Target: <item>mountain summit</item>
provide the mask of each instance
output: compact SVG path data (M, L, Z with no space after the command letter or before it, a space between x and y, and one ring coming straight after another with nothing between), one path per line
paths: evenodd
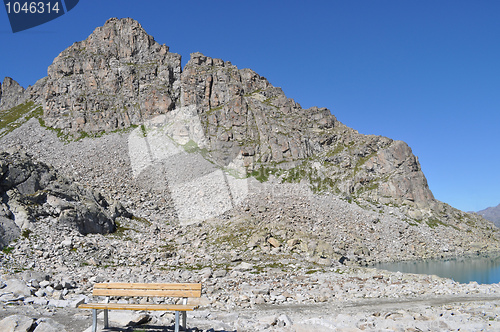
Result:
M257 213L251 216L270 225L280 224L285 237L317 238L327 244L324 251L313 251L314 255L327 256L334 252L357 252L356 256L369 256L371 252L389 250L388 237L398 237L391 250L399 250L398 258L409 258L494 249L498 247L494 226L481 218L455 209L434 199L418 161L406 143L379 136L363 135L339 122L328 109L315 107L304 109L266 79L249 69L239 69L229 62L194 52L183 69L180 55L169 52L169 47L158 44L135 20L111 18L83 41L75 43L56 57L49 67L47 76L25 90L9 80L0 99L1 115L11 115L0 129L1 143L6 146L20 145L48 163L63 165L70 163L47 152L46 133L42 134L40 125L69 140L59 148L64 151L72 145L81 151L71 163L77 180L100 186L102 190L111 190L130 202L129 208L139 213L149 206L133 203L135 194L127 191L134 184L158 208L145 214L151 216L160 211L183 224L195 223L231 213ZM119 156L108 151L98 160L82 144L92 145L99 139L127 152ZM304 216L299 223L305 230L293 235L297 217L284 212L297 201L305 198L309 201L299 209ZM20 133L30 127L32 144L19 142ZM345 201L350 212L339 217L335 207ZM386 237L372 235L379 229L388 232ZM359 219L354 218L351 211L361 211ZM343 228L341 220L352 223ZM33 122L32 117L39 118L40 124ZM33 132L41 133L35 140ZM284 191L289 199L283 200Z

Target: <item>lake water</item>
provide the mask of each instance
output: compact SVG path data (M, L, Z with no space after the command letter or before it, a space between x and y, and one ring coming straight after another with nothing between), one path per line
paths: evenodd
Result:
M466 283L474 281L480 284L490 284L500 282L500 254L492 256L477 256L452 258L436 260L404 262L386 263L381 263L372 267L397 272L436 275L442 277L450 278L461 283Z

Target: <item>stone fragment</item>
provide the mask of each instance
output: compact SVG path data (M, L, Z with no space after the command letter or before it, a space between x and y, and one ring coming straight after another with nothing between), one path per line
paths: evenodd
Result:
M9 332L31 332L35 321L34 319L23 315L14 315L3 318L0 322L0 331Z
M235 267L234 268L235 271L248 271L253 269L253 265L249 263L245 262L241 262L240 264Z
M218 278L225 277L227 275L227 271L225 270L217 270L213 273L213 277Z
M272 237L271 237L267 239L267 242L273 246L275 248L281 247L280 246L281 244L280 243L276 238Z
M290 318L285 314L281 314L277 319L277 321L276 325L282 327L291 327L293 323L292 322Z
M206 268L205 268L200 271L200 275L202 278L207 279L211 277L213 273L212 269L208 267Z
M121 311L111 310L108 314L108 318L111 324L111 321L118 326L134 326L138 325L143 324L149 321L150 317L148 313L129 311ZM104 314L102 312L97 316L101 319L104 319Z
M15 295L13 296L21 296L26 297L31 296L31 290L26 284L24 281L17 279L10 279L6 281L6 287L1 290L0 292L3 293L11 293Z
M65 326L55 321L54 319L50 318L45 318L45 317L36 321L36 325L37 325L33 332L66 332L68 331Z
M69 299L70 303L69 307L70 306L72 308L76 308L81 304L82 304L86 303L87 299L87 297L83 295L80 295L75 298L71 299Z

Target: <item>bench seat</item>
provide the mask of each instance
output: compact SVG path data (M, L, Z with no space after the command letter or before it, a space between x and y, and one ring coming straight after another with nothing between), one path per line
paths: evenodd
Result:
M97 332L97 310L104 310L104 328L109 328L108 317L108 310L167 311L171 311L175 312L175 332L179 332L179 316L182 315L183 321L182 327L186 330L186 312L196 309L198 305L188 305L188 298L200 298L202 286L198 283L181 283L177 284L167 283L98 283L94 285L92 296L107 296L107 303L87 303L79 305L78 308L83 309L93 309L93 319L92 332ZM129 303L117 303L109 302L110 296L117 297L173 297L182 298L182 304L161 304L143 303L139 304Z
M142 310L161 311L193 311L197 306L184 305L168 304L135 304L113 303L90 303L86 304L82 304L77 308L86 309L97 309L120 310L134 310L138 311Z

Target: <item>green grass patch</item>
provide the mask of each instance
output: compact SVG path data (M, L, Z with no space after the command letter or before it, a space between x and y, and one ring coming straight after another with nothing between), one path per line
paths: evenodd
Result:
M269 180L269 176L273 174L276 174L277 170L277 169L264 166L261 166L260 168L251 172L250 175L255 178L261 183L266 182Z
M378 153L374 152L364 157L362 157L358 159L354 168L354 176L359 171L361 166L365 164L370 158L377 154Z
M43 110L41 106L36 106L33 101L28 101L7 110L0 111L0 137L4 136L16 129L33 117L41 117L43 113Z
M306 271L305 274L308 275L313 274L320 271L319 269L310 269Z
M131 219L138 222L145 224L149 226L151 226L151 222L145 218L134 216L133 215Z
M33 232L29 229L24 229L22 232L22 236L27 239L31 236L29 235Z
M190 139L186 144L182 145L183 149L187 152L189 153L193 153L200 152L201 150L196 142Z
M133 230L132 228L123 226L117 221L115 223L116 225L116 229L114 233L110 234L118 237L121 237L127 240L132 240L130 237L126 236L126 233L131 230Z
M137 128L139 125L132 125L128 127L112 130L114 131L107 132L103 130L99 131L100 132L91 133L83 131L79 131L75 133L65 133L63 129L58 128L54 128L46 125L45 121L42 118L42 112L35 114L38 119L40 125L47 130L54 132L58 138L62 141L66 143L75 142L87 138L98 138L103 136L109 133L111 134L116 133L128 133Z
M2 252L6 254L10 254L14 249L13 247L4 247L2 250Z
M436 218L429 218L426 222L426 223L429 227L434 229L435 228L439 226L451 226L445 223Z
M143 137L147 137L147 132L146 128L144 124L141 125L141 130Z

